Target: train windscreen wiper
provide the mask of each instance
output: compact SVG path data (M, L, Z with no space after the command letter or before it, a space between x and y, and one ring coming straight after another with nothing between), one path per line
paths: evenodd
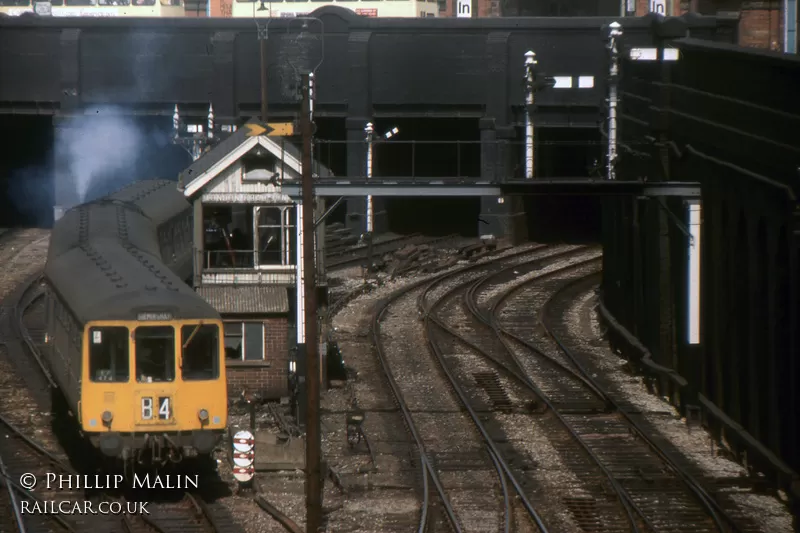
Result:
M202 324L197 324L190 335L185 342L182 347L182 351L183 349L185 351L187 347L193 339L194 337L197 333Z

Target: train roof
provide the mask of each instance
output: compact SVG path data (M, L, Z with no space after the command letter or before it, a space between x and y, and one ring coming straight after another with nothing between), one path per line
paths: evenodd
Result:
M97 320L137 320L139 313L146 312L170 313L174 319L219 319L218 312L172 272L161 264L160 258L110 239L101 239L81 245L48 262L45 269L45 277L81 323Z
M174 217L190 208L191 206L181 191L177 189L178 181L162 180L145 180L134 182L107 196L102 200L109 201L120 201L140 210L144 216L150 219L157 225L161 225Z
M86 243L102 239L108 239L121 242L128 242L136 248L151 255L158 256L160 253L158 243L153 234L156 226L134 205L104 198L98 201L78 206L67 211L53 227L48 255L48 262Z
M81 323L96 320L136 320L140 312L170 313L175 319L218 319L220 315L162 262L158 240L158 219L165 223L182 204L181 212L191 207L174 186L174 182L162 180L158 182L139 182L102 199L75 207L54 224L44 276Z

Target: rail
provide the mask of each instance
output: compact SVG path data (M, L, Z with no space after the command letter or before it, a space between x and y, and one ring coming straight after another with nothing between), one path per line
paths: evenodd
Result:
M454 530L460 532L461 528L456 517L455 512L447 496L444 488L426 453L424 443L415 425L413 418L400 389L391 371L381 339L380 330L380 322L392 303L411 291L432 283L432 280L443 279L454 274L484 267L490 260L458 268L432 278L426 278L417 282L407 285L391 294L377 305L373 314L371 326L372 334L381 366L389 384L392 394L402 413L406 426L415 442L419 452L422 471L424 500L422 507L418 532L423 533L426 529L429 509L428 482L432 481L440 498L446 514ZM532 254L538 248L534 248L504 255L502 259L509 259ZM496 450L489 449L490 456L494 454L493 461L500 457ZM532 507L528 501L527 507L534 512ZM546 533L547 529L542 528L541 532ZM519 489L518 484L515 488Z
M26 527L25 527L19 502L17 498L15 486L10 483L10 477L1 456L0 459L0 476L2 476L2 484L6 487L16 526L19 533L26 533L27 531Z
M537 276L505 290L491 305L487 314L481 311L477 304L476 292L491 279L513 270L513 278L535 270L529 267L539 262L535 260L523 265L513 265L492 273L472 284L464 296L468 309L479 321L492 328L518 366L522 369L515 353L502 336L506 336L537 352L538 350L528 342L504 328L497 322L498 308L508 296L532 282L539 282L550 277L595 263L599 257L570 264ZM678 474L721 531L725 531L717 515L721 513L734 530L738 530L730 517L714 502L710 502L708 496L699 485L674 462L664 451L648 438L646 432L618 405L612 402L593 379L588 379L589 373L577 358L568 356L569 360L581 374L581 381L590 390L618 413L622 415L635 432L650 448L661 461ZM599 467L621 499L633 531L638 531L638 525L630 511L634 510L648 528L652 529L652 523L626 489L622 487L614 476L542 391L528 377L521 380L525 384L545 403ZM494 357L467 339L459 332L439 320L438 325L464 344L488 357L505 370L509 370ZM562 287L544 304L548 306L564 291L587 278L582 276ZM435 305L440 305L449 294L462 289L468 282L448 290ZM542 357L574 375L576 371L564 367L549 357L539 352ZM541 320L549 314L549 308L543 306ZM562 342L556 343L561 351L569 348ZM554 334L552 327L544 326L552 339ZM427 312L432 315L433 308L429 308ZM517 372L509 371L510 374L517 376ZM554 254L551 258L556 259L559 254Z
M614 407L616 412L623 416L636 433L651 449L654 453L680 477L689 489L706 508L720 532L728 530L723 526L723 521L729 525L733 531L741 531L737 523L705 490L701 484L682 468L657 444L649 436L640 423L635 420L627 410L621 408L618 402L609 395L604 393L606 401ZM583 282L586 277L596 275L592 273L587 276L582 276L574 279L561 287L544 304L540 318L540 323L561 350L575 365L585 378L599 387L597 380L580 362L571 348L565 343L563 338L555 331L551 323L545 318L557 297L571 289L576 285Z

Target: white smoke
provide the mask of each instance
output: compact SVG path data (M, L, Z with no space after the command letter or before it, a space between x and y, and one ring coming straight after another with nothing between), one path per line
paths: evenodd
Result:
M55 205L60 211L103 196L137 180L173 178L191 162L190 156L181 148L171 143L171 119L163 117L133 117L127 110L111 107L104 107L74 118L54 123L52 143L42 142L37 164L11 170L8 193L16 213L28 218L33 224L51 225Z
M122 111L109 107L94 110L95 112L71 120L67 126L56 128L55 141L56 166L60 167L58 179L67 179L74 183L78 203L85 203L91 189L107 184L109 180L118 181L120 172L126 172L129 182L137 178L135 164L146 144L146 135L132 118L124 116Z

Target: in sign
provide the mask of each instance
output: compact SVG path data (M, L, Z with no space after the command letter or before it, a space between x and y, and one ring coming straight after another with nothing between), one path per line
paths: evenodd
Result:
M666 17L666 12L667 4L666 0L650 0L650 12L658 14Z
M461 18L465 18L472 17L472 0L458 0L457 5L457 17Z

